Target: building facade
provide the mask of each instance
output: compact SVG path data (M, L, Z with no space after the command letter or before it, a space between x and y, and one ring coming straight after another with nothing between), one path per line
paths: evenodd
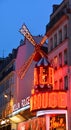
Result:
M63 0L60 5L53 5L53 11L51 15L50 16L50 20L48 24L46 26L46 35L48 39L48 58L54 70L54 82L52 87L51 88L49 83L48 85L48 75L51 74L52 76L52 70L50 66L48 70L48 65L42 64L35 66L35 62L33 62L26 73L25 77L22 79L19 78L18 71L21 67L26 61L32 53L34 49L32 45L32 44L29 43L27 39L24 39L24 43L19 46L18 48L13 50L12 54L9 55L9 57L0 60L0 111L0 115L1 119L0 124L0 129L3 130L11 130L30 130L28 129L35 130L65 130L70 130L71 128L71 104L70 106L71 98L71 58L70 60L71 52L71 29L70 31L71 25L71 1L69 0ZM39 78L41 82L41 85L37 84L37 86L35 85L37 83L35 79L34 78L34 77ZM33 38L39 43L42 37L38 36ZM35 70L39 69L39 73L38 74L36 70L36 75L34 75L34 66ZM6 123L8 118L9 120L10 118L10 122ZM5 95L9 96L7 97L9 98L5 98ZM50 73L49 74L49 70L51 70ZM52 77L50 79L52 82ZM35 84L33 82L35 80ZM9 128L6 127L8 126Z
M71 128L71 104L70 106L71 98L71 58L70 60L71 54L71 29L70 31L71 25L71 1L69 0L63 0L61 4L59 5L53 5L53 11L51 15L50 16L50 20L46 27L46 34L48 38L48 55L49 59L52 64L54 68L54 88L52 89L57 90L66 90L67 94L67 106L68 122L68 130L70 130Z
M25 120L27 120L31 117L35 115L34 114L32 115L29 111L29 98L31 95L31 90L33 86L33 79L34 71L33 73L34 67L36 62L33 60L25 75L23 79L20 79L19 74L18 76L18 71L28 59L32 54L34 50L34 48L32 44L25 38L22 44L20 44L17 48L12 50L12 53L8 55L8 57L0 59L0 128L1 130L8 129L7 127L9 127L9 130L16 130L17 128L17 123L21 122ZM42 37L42 36L38 35L40 36L35 36L34 38L37 43L39 43ZM17 112L18 114L13 114L19 109L19 112ZM10 120L11 121L7 122L9 118ZM25 115L24 113L23 111L25 111ZM15 115L17 115L16 117L15 119ZM22 109L23 109L22 112L21 110ZM21 111L21 113L19 113L20 111Z
M13 100L14 98L13 99L14 95L15 81L14 77L15 65L15 60L17 52L17 50L13 49L12 54L9 54L9 56L5 58L2 59L1 57L0 70L0 120L1 122L2 120L2 124L0 121L1 124L0 125L0 129L11 129L11 125L8 119L6 119L6 121L5 122L5 118L7 118L8 113L9 115L12 111ZM6 126L5 124L6 123ZM2 126L4 127L1 127Z

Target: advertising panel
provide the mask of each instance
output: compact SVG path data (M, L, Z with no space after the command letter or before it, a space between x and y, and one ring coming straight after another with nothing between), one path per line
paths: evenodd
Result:
M50 126L50 129L48 130L66 130L66 118L65 114L60 114L58 115L54 115L50 116L50 124L49 122Z
M18 124L18 130L46 130L46 120L45 116L40 117L34 118L24 122Z

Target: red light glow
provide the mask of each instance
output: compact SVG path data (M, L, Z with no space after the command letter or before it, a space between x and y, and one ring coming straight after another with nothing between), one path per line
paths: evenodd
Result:
M41 85L46 85L51 84L53 87L54 81L54 71L52 67L44 66L38 66L40 67L35 67L34 70L34 86Z
M54 91L56 92L49 92L41 93L37 93L31 96L30 101L30 110L32 111L44 109L50 109L48 108L53 109L66 109L67 105L67 93L63 91L62 92L58 91L59 92Z

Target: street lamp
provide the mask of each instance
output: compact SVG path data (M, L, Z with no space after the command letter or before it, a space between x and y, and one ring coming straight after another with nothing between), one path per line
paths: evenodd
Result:
M6 98L10 97L10 101L13 96L11 93L11 90L9 93L5 93L4 96Z
M4 109L5 117L9 115L12 111L13 101L13 96L11 91L9 92L4 93L4 101L5 105Z
M6 94L3 95L5 96L3 97L8 98L8 95Z

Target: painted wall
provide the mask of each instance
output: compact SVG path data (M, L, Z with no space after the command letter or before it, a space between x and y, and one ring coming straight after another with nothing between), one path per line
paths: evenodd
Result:
M15 96L17 100L17 101L21 101L21 99L25 98L31 95L31 90L33 86L33 72L35 64L35 61L33 61L27 72L25 76L22 80L16 75L16 79L15 92ZM34 46L30 43L28 42L30 41L26 40L26 44L19 47L16 60L16 71L24 64L29 57L31 54L32 56L32 54L34 50ZM37 37L35 37L35 41L37 41L37 43L40 41L41 37L39 36Z

